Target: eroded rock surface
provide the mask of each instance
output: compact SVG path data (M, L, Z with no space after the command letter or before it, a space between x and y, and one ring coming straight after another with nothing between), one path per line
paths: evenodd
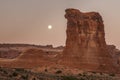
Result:
M104 26L102 18L100 14L96 12L83 13L76 9L66 9L66 12L65 17L67 20L67 27L66 34L67 32L66 46L63 52L62 59L61 58L60 63L62 63L64 65L75 67L85 70L89 71L93 71L110 72L115 72L117 71L117 67L116 63L113 59L113 58L108 51L107 46L105 41L105 37Z

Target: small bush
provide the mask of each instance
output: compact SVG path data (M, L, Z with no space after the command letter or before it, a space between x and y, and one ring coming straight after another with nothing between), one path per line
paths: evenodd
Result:
M69 76L62 76L62 80L80 80L76 78L77 77Z
M96 72L91 72L94 74L96 74Z
M83 72L83 77L84 77L88 74L86 72Z
M16 68L16 71L21 72L23 72L25 70L21 68Z
M102 71L101 73L100 71L100 75L103 75Z
M116 75L113 73L111 73L108 75L114 77Z
M9 73L5 70L3 70L4 74L8 74Z
M45 68L45 72L48 72L47 68L46 70Z
M57 73L55 74L58 74L63 73L61 72L63 71L59 70L55 72Z
M12 75L15 77L18 76L18 73L14 72Z
M78 76L82 76L81 72L80 74L79 72Z
M86 80L84 78L80 78L80 80Z
M27 80L28 79L28 75L22 75L21 78Z

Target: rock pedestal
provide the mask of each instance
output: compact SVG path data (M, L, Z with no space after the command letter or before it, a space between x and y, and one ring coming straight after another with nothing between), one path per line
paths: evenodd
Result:
M104 26L102 18L99 13L95 12L83 13L76 9L66 9L66 12L65 17L67 20L67 28L66 32L67 34L66 45L62 55L62 59L60 61L61 64L66 65L71 67L75 67L84 70L89 71L93 71L110 72L116 72L117 70L116 63L113 61L112 57L109 53L107 49L107 46L105 41L105 37Z

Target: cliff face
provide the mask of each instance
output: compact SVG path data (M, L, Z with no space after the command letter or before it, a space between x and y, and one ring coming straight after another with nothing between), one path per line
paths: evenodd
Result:
M104 35L105 35L104 32L104 27L102 19L100 15L99 14L99 13L92 12L90 13L81 13L80 11L71 9L67 9L66 12L65 18L68 20L67 25L67 36L66 47L72 47L72 49L74 45L75 47L77 46L86 48L95 47L93 48L100 47L105 47L106 45Z
M80 69L94 71L115 72L116 64L113 60L112 58L113 58L110 54L107 49L107 46L105 41L105 37L104 26L102 18L99 13L95 12L83 13L76 9L66 9L66 12L65 17L67 20L67 27L66 34L67 32L66 46L63 52L62 59L60 62L65 65L67 65L80 68Z

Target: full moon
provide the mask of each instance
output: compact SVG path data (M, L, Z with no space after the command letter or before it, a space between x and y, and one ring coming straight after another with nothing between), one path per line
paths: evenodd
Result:
M48 29L52 29L52 25L48 25Z

